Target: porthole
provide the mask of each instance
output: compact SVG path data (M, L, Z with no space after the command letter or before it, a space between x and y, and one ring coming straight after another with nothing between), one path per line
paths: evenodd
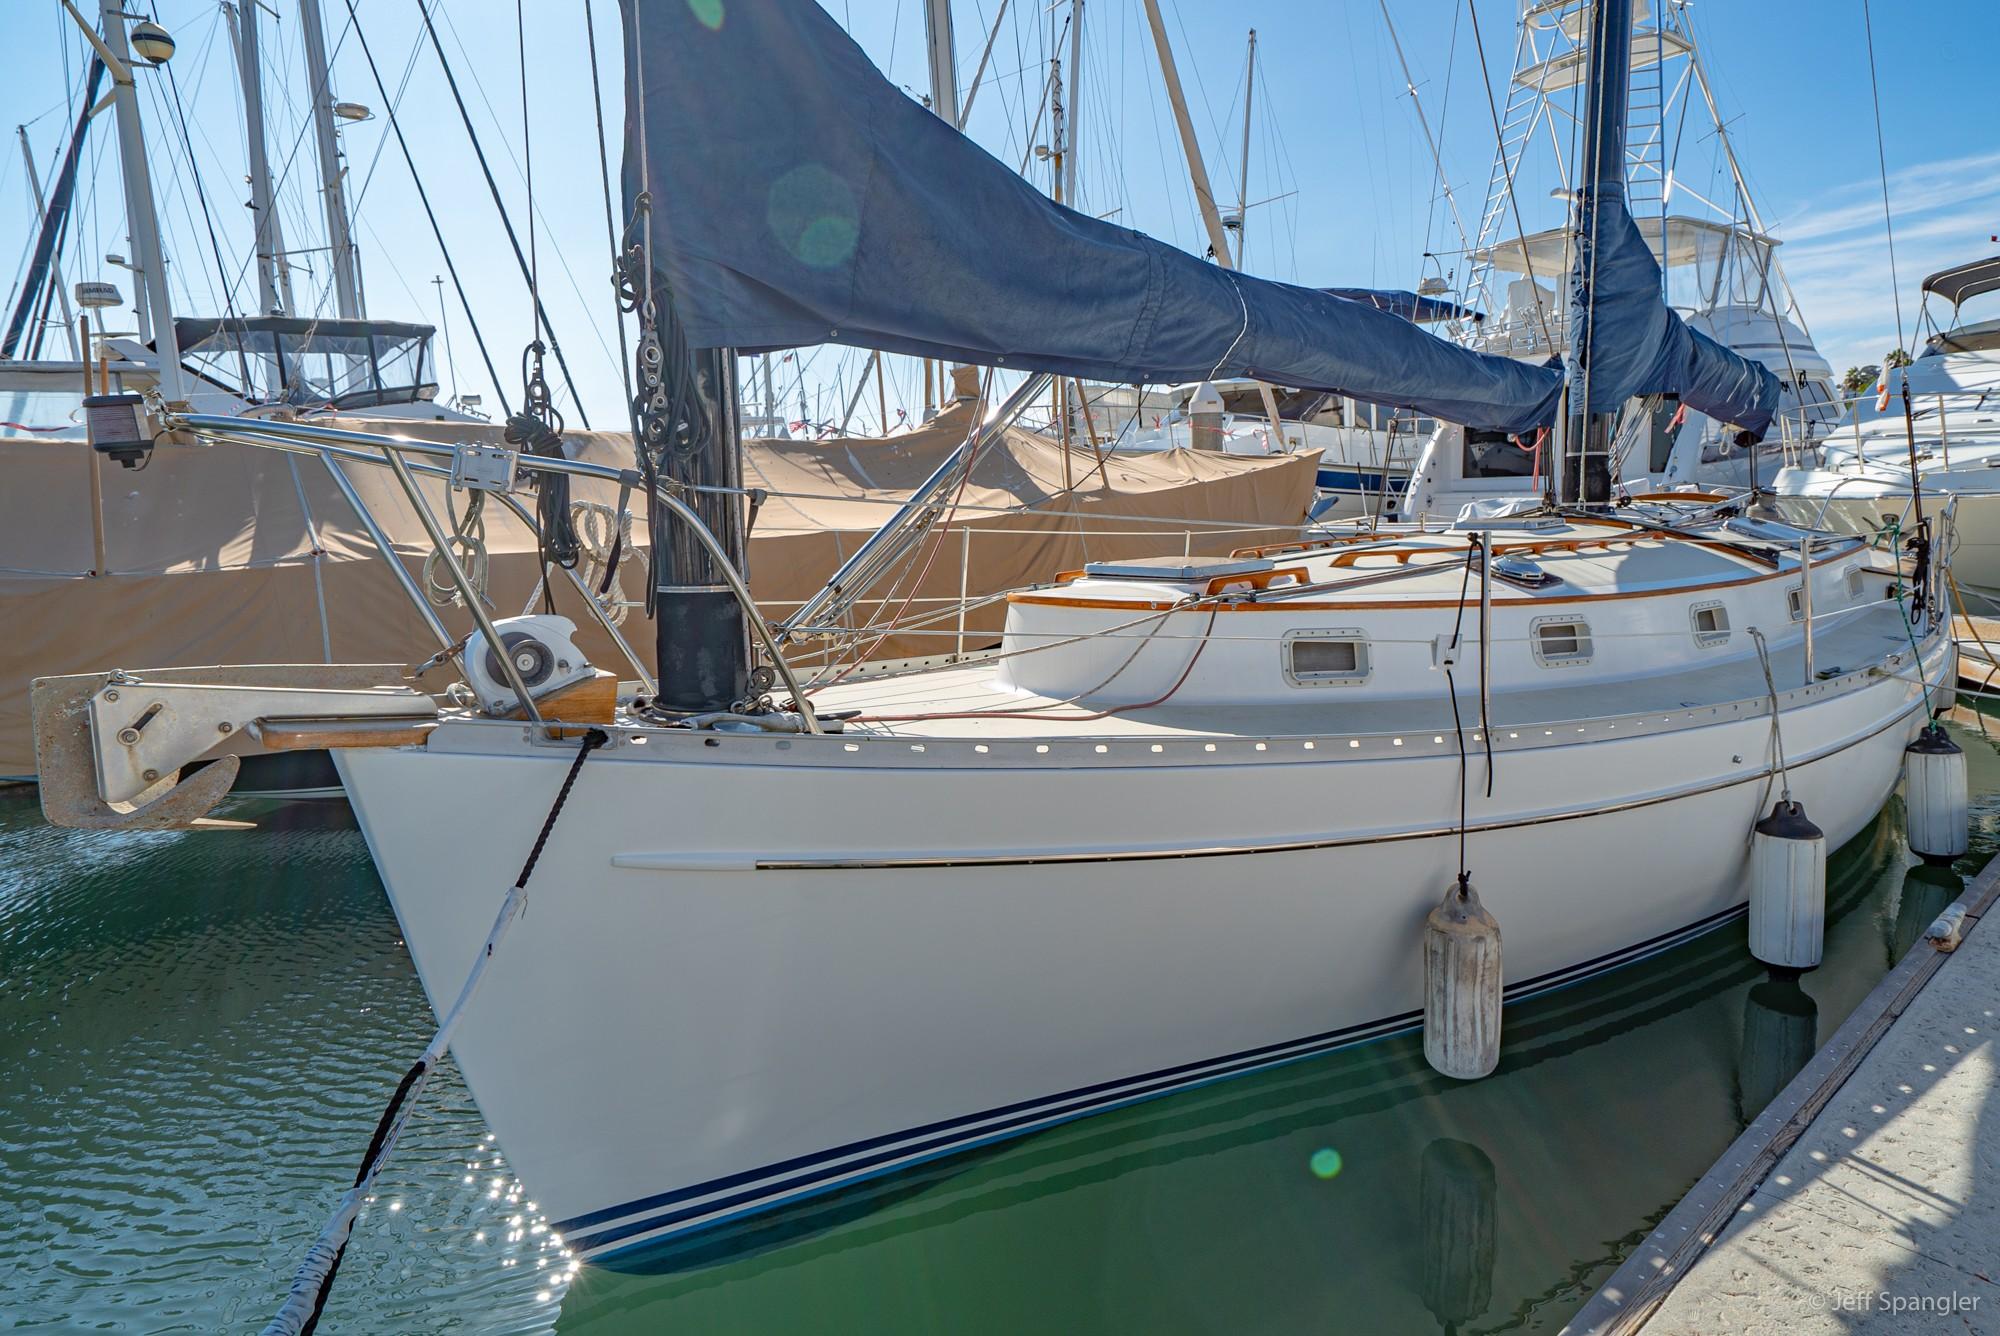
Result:
M1726 644L1730 640L1731 630L1728 612L1725 605L1718 600L1694 604L1690 609L1690 621L1696 643L1703 648L1715 648Z
M1361 631L1350 629L1334 630L1298 630L1286 633L1281 644L1281 660L1285 679L1294 686L1308 687L1356 685L1367 681L1371 670L1369 646Z
M1794 622L1801 622L1805 620L1803 586L1794 586L1787 592L1788 608L1790 619Z
M1564 667L1588 663L1592 657L1593 645L1587 621L1571 616L1537 618L1532 624L1531 642L1536 660L1543 667Z

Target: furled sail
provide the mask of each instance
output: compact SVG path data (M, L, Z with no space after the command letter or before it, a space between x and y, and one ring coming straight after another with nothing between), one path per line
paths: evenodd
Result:
M1231 272L1136 232L1060 207L884 78L836 22L812 0L624 0L628 78L625 189L628 205L648 193L653 264L665 276L690 345L751 351L826 342L1111 381L1169 383L1237 375L1406 407L1478 428L1523 431L1552 421L1561 387L1558 371L1459 348L1372 304Z
M1392 313L1417 323L1428 323L1450 320L1470 320L1476 323L1484 320L1483 313L1444 299L1403 290L1342 287L1328 287L1320 290L1335 296L1361 302Z
M1779 399L1779 381L1769 369L1692 329L1663 301L1661 270L1628 211L1625 171L1626 96L1632 51L1626 40L1596 42L1598 30L1630 31L1631 0L1600 4L1594 13L1593 58L1604 62L1593 81L1593 97L1607 100L1604 115L1592 107L1598 147L1580 195L1575 257L1568 283L1567 363L1572 369L1571 413L1578 418L1618 411L1630 396L1672 393L1691 408L1760 436L1768 429Z

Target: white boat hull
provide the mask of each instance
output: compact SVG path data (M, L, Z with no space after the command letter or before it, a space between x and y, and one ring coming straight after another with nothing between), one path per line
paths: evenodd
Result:
M580 1254L595 1260L1025 1131L1407 1027L1421 1008L1420 925L1457 869L1458 756L1451 736L1064 742L810 738L656 733L593 756L549 842L528 900L452 1046L474 1094L532 1196ZM1750 824L1771 805L1768 706L1752 703L1574 726L1574 739L1497 728L1493 798L1475 747L1467 862L1502 929L1511 995L1546 989L1659 949L1741 912ZM545 811L573 755L573 744L528 745L518 726L478 722L441 727L428 748L340 753L342 773L432 1003L450 1003L534 834L493 839L492 814ZM1785 736L1793 791L1835 845L1863 829L1895 786L1904 745L1925 720L1924 692L1907 663L1899 675L1849 677L1786 695ZM1932 681L1950 650L1926 644Z

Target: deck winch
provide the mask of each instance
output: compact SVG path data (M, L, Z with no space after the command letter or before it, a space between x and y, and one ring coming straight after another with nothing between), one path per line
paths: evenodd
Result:
M1785 796L1754 829L1751 850L1751 887L1749 903L1749 950L1759 961L1782 969L1805 970L1817 967L1822 961L1825 917L1826 843L1824 832L1807 817L1802 804Z
M1424 935L1425 988L1424 1051L1427 1062L1443 1075L1465 1080L1482 1078L1497 1068L1501 1028L1502 994L1501 933L1496 919L1486 910L1466 875L1461 874L1426 920Z
M1933 723L1905 748L1904 789L1908 843L1912 851L1928 862L1947 863L1968 852L1969 829L1967 761L1963 751L1939 724Z
M502 650L512 661L531 697L537 701L593 676L594 667L574 644L575 624L567 618L551 614L536 614L499 620L493 624L500 637ZM486 713L498 716L517 711L521 705L502 664L483 632L475 632L467 642L462 659L465 676Z

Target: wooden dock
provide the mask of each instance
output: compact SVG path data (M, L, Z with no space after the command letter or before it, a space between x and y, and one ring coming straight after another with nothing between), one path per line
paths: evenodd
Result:
M1966 911L1965 939L1950 953L1922 940L1876 987L1831 1040L1565 1327L1564 1336L1708 1336L1712 1333L2000 1332L2000 1043L2000 924L1979 921L2000 894L2000 859L1994 860L1955 902Z

